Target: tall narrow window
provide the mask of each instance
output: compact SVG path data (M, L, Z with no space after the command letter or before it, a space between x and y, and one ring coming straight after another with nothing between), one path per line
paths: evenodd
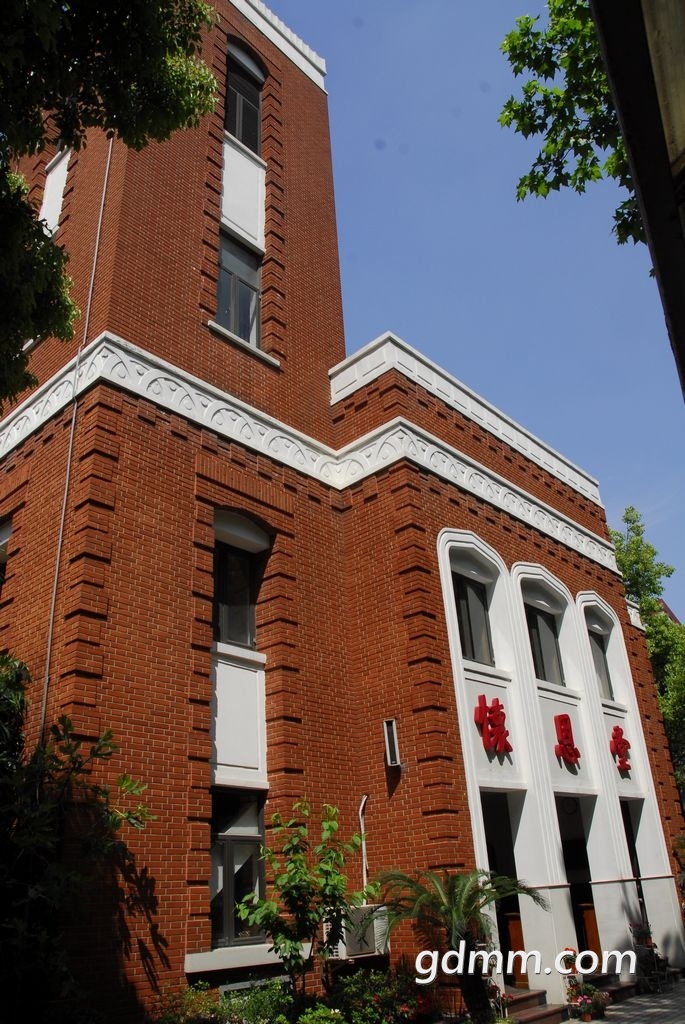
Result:
M255 647L255 606L263 561L263 555L235 548L227 544L218 542L215 551L215 639L220 642L249 647Z
M585 609L585 619L595 672L600 693L603 699L613 700L614 696L607 654L611 632L612 624L597 608L590 607Z
M221 234L221 240L218 294L217 322L228 331L252 345L257 346L259 342L260 276L261 258L226 234Z
M214 790L212 801L212 873L210 885L212 936L212 948L263 941L263 933L239 919L236 907L246 896L263 894L263 877L261 851L264 835L261 795L227 788Z
M256 523L236 513L222 510L215 513L215 523L216 539L214 561L214 638L217 642L254 648L256 644L256 631L255 608L270 542L269 536Z
M225 129L255 154L260 155L260 130L261 112L260 108L261 90L264 80L264 75L254 60L239 48L231 44L229 48L228 79L226 105Z
M0 594L4 584L6 573L8 551L8 547L11 529L11 523L8 521L0 524Z
M528 630L536 678L560 685L565 685L559 648L557 620L555 615L538 607L526 603L525 607Z
M462 655L465 659L493 666L494 662L488 615L488 596L485 584L478 580L469 578L454 571L452 575Z
M67 176L70 155L71 151L67 149L60 151L46 166L43 198L38 218L44 222L48 233L52 235L56 232L58 228Z

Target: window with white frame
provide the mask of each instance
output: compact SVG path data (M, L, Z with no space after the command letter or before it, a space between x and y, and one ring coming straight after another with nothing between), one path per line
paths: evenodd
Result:
M71 151L66 149L59 152L46 166L44 187L42 203L39 213L39 219L44 221L47 232L52 235L58 228L67 176L69 160Z
M261 851L264 841L263 806L264 798L262 793L217 787L212 793L212 832L210 896L212 932L212 948L263 942L265 935L257 928L249 925L238 917L237 906L246 896L262 896L264 891L263 866Z
M534 581L523 581L522 588L528 634L536 679L562 686L566 685L559 642L559 630L564 608L564 604L559 597L542 584Z
M260 306L261 256L254 252L227 233L222 231L220 238L220 249L217 306L216 322L232 334L254 347L259 346L260 330Z
M261 132L261 92L265 78L263 71L252 57L235 44L229 44L225 126L225 130L258 156L260 154Z
M608 646L612 630L611 620L597 606L589 606L584 609L584 614L596 678L601 697L608 700L614 700L614 694L608 656Z
M490 666L510 661L508 634L507 628L503 629L506 599L500 592L501 574L504 570L488 547L475 536L467 532L455 531L455 535L473 539L471 543L449 546L449 561L452 589L462 657L467 661Z

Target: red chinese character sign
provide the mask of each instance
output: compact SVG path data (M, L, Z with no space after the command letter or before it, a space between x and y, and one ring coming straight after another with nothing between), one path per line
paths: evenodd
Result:
M581 756L579 749L575 746L571 718L567 713L554 716L554 723L558 742L555 746L555 755L560 758L567 764L573 767L577 766Z
M504 707L497 698L493 698L492 702L489 706L485 695L478 695L478 703L474 711L474 721L480 729L484 748L487 752L493 751L497 754L503 755L512 751L514 747L508 742L509 731L505 728L506 718Z
M617 725L613 727L610 743L610 753L617 759L616 764L619 771L628 773L631 769L628 752L631 748L631 744L624 736L623 729Z

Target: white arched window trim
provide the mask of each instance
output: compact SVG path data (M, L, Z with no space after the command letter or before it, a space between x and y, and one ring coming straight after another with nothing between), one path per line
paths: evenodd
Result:
M631 671L621 623L612 607L597 594L593 592L582 592L577 595L576 602L583 635L583 648L586 665L586 670L592 689L597 691L597 698L609 706L626 707L633 689ZM612 699L602 696L598 681L588 633L593 627L604 636L606 647L606 657L613 694Z
M535 682L538 687L556 690L577 691L582 688L583 675L579 652L579 636L575 613L575 605L571 593L563 583L542 566L532 563L517 563L512 569L512 580L516 596L514 612L518 633L524 641L523 665L526 677ZM526 604L555 619L558 646L563 675L563 685L539 678L536 673L530 636Z

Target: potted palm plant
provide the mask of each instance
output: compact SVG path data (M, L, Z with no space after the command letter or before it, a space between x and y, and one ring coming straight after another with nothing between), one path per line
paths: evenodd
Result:
M387 873L381 877L384 904L387 908L389 930L395 929L402 921L412 921L423 938L435 948L464 950L466 965L471 953L475 954L490 937L490 920L485 912L509 896L528 896L539 906L548 909L546 901L539 892L517 879L478 869L463 873L444 871L440 873L425 871L410 875L399 871ZM494 1024L497 1016L488 991L488 978L478 971L470 973L466 970L459 977L461 990L472 1024Z

